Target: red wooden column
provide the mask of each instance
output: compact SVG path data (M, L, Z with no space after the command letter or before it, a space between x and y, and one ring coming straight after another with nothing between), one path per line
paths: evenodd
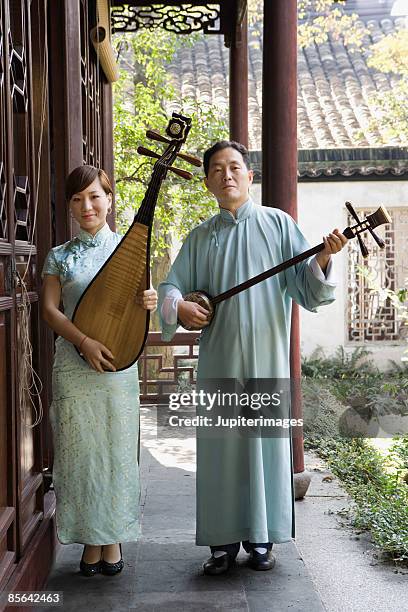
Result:
M230 122L230 139L241 143L248 148L248 31L247 14L245 14L242 24L236 28L235 36L232 40L230 50L230 77L229 90Z
M297 0L276 0L272 2L264 0L263 70L262 165L262 198L263 204L280 208L297 220ZM293 386L292 395L292 418L302 418L302 407L299 381L301 373L300 349L299 311L297 305L293 302L290 362ZM303 437L297 432L293 440L294 472L299 473L304 471Z

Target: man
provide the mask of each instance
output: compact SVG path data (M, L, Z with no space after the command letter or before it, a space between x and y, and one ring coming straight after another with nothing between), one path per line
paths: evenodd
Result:
M293 219L279 209L255 205L249 197L249 188L253 180L253 173L249 166L248 153L244 146L231 140L215 143L204 155L205 185L216 198L220 208L219 213L194 229L184 242L167 278L159 287L159 300L164 340L170 340L177 328L177 318L186 326L199 326L204 328L201 334L197 377L198 381L209 379L290 379L289 352L291 309L291 299L312 312L317 307L334 301L334 284L330 276L331 255L340 251L348 240L336 229L324 239L325 249L309 261L305 261L219 304L213 321L208 325L206 310L197 304L183 300L183 295L194 290L203 290L214 296L310 248ZM204 565L204 572L210 575L221 574L228 570L239 551L241 541L249 557L249 565L256 570L270 570L275 560L271 552L273 542L288 542L294 535L291 447L289 437L244 437L234 436L204 437L197 434L197 545L210 545L212 555Z

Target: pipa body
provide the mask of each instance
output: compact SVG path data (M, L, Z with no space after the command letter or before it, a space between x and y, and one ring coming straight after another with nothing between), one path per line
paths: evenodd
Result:
M149 326L149 311L136 303L135 296L150 286L149 261L150 228L143 224L134 222L122 240L82 295L73 313L73 323L89 337L97 340L106 346L114 356L113 363L117 371L127 368L136 361L145 343Z
M186 137L190 128L191 120L174 113L166 132L172 140L165 152L156 163L145 196L132 224L121 241L83 293L75 308L72 319L74 324L87 336L99 341L109 349L114 356L112 362L118 372L131 366L138 358L143 350L149 327L149 312L136 302L136 296L150 287L150 273L149 268L151 231L154 215L154 211L161 184Z

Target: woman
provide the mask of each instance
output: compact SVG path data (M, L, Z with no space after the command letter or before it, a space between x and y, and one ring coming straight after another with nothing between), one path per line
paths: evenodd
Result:
M53 480L57 501L56 521L59 540L65 544L77 542L85 544L80 566L82 573L89 576L100 572L111 575L119 572L124 568L120 542L136 540L139 533L139 479L137 457L139 422L139 392L137 364L118 373L110 361L113 357L108 347L82 333L71 321L75 306L86 287L122 239L111 231L105 220L112 206L112 188L105 171L86 165L73 170L66 180L66 196L73 217L79 224L80 230L74 239L52 249L47 256L43 270L42 314L48 325L58 334L53 371L53 400L50 410L50 420L53 432L54 452ZM155 310L157 303L157 294L153 288L134 298L146 309ZM64 313L59 309L61 297ZM78 356L76 345L84 358Z

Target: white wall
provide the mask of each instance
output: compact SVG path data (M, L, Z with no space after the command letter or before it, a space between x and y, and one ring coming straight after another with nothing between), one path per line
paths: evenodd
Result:
M322 237L337 227L342 231L347 225L347 211L343 203L348 200L356 207L376 207L384 204L387 208L408 206L408 181L345 181L343 182L314 182L298 184L298 223L309 242L313 245L322 242ZM329 356L340 344L351 352L357 343L350 344L346 338L346 302L347 288L346 251L343 251L334 257L335 272L338 279L337 298L333 304L323 307L315 314L301 309L301 331L302 353L308 356L320 345ZM378 366L384 368L388 366L388 359L399 361L407 345L399 343L382 342L380 343L366 343L365 346L370 349ZM261 188L258 183L252 186L251 195L256 202L261 203Z

